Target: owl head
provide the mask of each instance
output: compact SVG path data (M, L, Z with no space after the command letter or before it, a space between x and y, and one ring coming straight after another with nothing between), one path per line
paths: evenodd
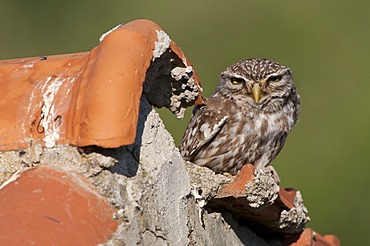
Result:
M291 70L287 67L282 65L277 62L270 59L262 58L253 58L251 59L242 60L228 67L225 71L221 73L219 84L214 93L215 94L220 94L227 97L233 97L233 99L242 99L250 104L259 105L263 105L272 100L282 100L296 93L295 87L293 82Z

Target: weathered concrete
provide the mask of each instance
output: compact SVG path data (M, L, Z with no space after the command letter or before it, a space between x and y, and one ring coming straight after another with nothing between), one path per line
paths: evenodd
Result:
M68 170L74 170L91 180L101 194L107 198L111 204L118 208L119 212L112 216L119 220L120 225L117 231L106 245L241 245L270 245L246 227L240 226L230 214L209 211L205 209L201 200L215 195L220 184L229 181L225 176L215 174L207 168L202 168L189 163L185 164L170 135L166 130L159 116L143 95L141 100L138 131L135 144L115 149L105 149L93 146L82 148L71 146L58 145L52 148L41 148L40 145L31 141L29 148L25 150L4 152L0 154L0 165L3 172L2 181L6 180L11 174L25 166L53 164Z

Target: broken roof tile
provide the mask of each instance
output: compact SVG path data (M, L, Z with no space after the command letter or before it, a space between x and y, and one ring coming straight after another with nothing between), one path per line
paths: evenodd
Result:
M147 70L153 61L168 50L178 57L182 67L191 67L191 63L175 42L167 38L161 38L167 34L155 23L147 20L136 20L112 30L104 35L100 44L90 52L0 61L0 81L2 88L0 92L0 111L2 115L0 122L0 150L7 150L24 148L28 146L30 139L37 140L47 147L52 147L57 143L71 144L79 146L95 145L108 148L112 148L133 143L135 139L140 99ZM200 87L196 73L192 69L192 75L197 86ZM196 102L202 103L200 89Z
M289 211L291 209L295 207L295 199L298 193L293 189L285 189L277 184L276 195L263 194L264 187L254 181L256 168L251 164L245 164L237 176L231 183L222 185L215 198L208 203L212 206L222 206L235 213L239 216L260 223L268 229L276 233L296 233L296 230L301 231L304 225L307 221L302 221L303 224L297 225L298 227L289 232L286 228L282 228L279 221L283 210ZM263 204L257 205L251 199L250 189L246 189L252 184L258 185L258 196L262 196L253 199L262 199ZM266 185L266 189L270 190L273 188Z
M116 211L107 201L105 198L98 194L88 181L76 173L71 171L66 172L59 167L48 165L39 165L22 172L15 178L0 188L0 242L4 245L54 245L94 245L107 241L117 228L118 222L113 219L113 215Z
M340 242L338 238L336 236L332 235L325 235L323 236L318 233L310 228L306 228L302 233L295 236L296 237L288 238L282 241L282 245L299 246L340 246Z
M208 201L207 205L216 209L225 209L231 212L239 219L251 222L256 226L258 230L262 230L265 234L268 232L274 235L280 235L283 245L294 245L339 246L340 242L338 238L333 235L328 235L322 236L309 228L305 228L305 224L310 220L307 215L307 211L302 202L300 192L293 189L285 189L279 185L276 191L276 197L271 194L265 193L265 189L270 190L275 190L269 182L265 187L266 177L256 182L256 178L258 174L254 166L250 164L246 164L231 183L222 185L214 198ZM267 176L271 175L271 181L274 182L274 178L270 172L266 172ZM262 204L257 204L255 200L262 200ZM257 188L257 193L253 194L253 188Z

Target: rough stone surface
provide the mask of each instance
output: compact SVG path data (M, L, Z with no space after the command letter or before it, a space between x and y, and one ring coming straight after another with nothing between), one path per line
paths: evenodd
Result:
M302 197L300 191L297 191L296 195L294 199L294 207L289 210L290 211L284 210L282 211L280 216L279 227L285 231L292 233L294 232L297 233L301 232L304 228L306 223L307 223L311 220L310 219L307 215L308 211L306 207L304 206Z
M191 66L187 67L183 67L183 63L171 50L167 49L161 56L153 62L147 72L146 79L144 85L144 92L150 104L160 108L162 107L166 107L180 119L183 118L186 108L194 104L198 97L201 89L195 82L193 69Z
M163 124L157 113L152 108L144 95L141 101L137 136L134 144L114 149L105 149L94 146L80 148L72 146L57 145L52 148L43 148L37 143L30 141L30 147L24 150L1 152L0 157L1 169L6 171L2 178L1 183L8 179L15 172L25 166L44 164L60 165L66 170L74 170L91 181L101 195L107 197L108 201L119 210L112 216L121 223L111 239L103 245L267 245L276 244L278 241L266 241L256 235L246 227L240 225L229 213L208 211L201 202L211 197L216 193L220 184L228 182L228 178L221 175L215 175L212 171L184 162L170 135L165 129Z
M220 186L220 185L225 184L231 181L230 179L223 175L219 174L215 174L213 171L206 167L197 166L190 162L186 161L185 164L189 175L193 193L196 192L197 195L192 195L196 198L198 197L206 201L215 197Z
M266 166L268 167L257 169L255 171L255 176L254 181L246 185L247 196L246 197L249 202L249 206L253 208L258 208L262 206L269 205L273 204L277 197L278 197L279 187L277 180L277 175L275 171L272 166Z

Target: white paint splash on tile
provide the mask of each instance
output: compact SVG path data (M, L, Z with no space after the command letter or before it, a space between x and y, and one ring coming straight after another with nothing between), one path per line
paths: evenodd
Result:
M102 42L106 36L110 34L110 33L124 25L125 24L120 24L116 26L110 30L100 36L102 37L99 38L99 42Z
M34 118L31 115L31 114L34 110L35 107L33 103L36 99L36 95L35 90L32 90L31 95L29 96L27 105L28 105L25 115L26 115L26 118ZM22 130L22 132L24 133L28 130L26 130L29 125L27 121L26 120L22 120L22 126L21 124ZM24 117L24 115L21 116Z
M33 63L28 63L30 64L26 64L22 67L25 69L29 69L33 68L34 63L33 65Z
M156 30L157 34L157 39L159 40L155 42L155 48L153 52L153 56L152 60L154 61L155 59L160 57L170 46L171 40L169 36L162 30L158 31L159 30Z
M45 136L44 139L46 147L50 148L54 147L56 142L59 138L59 125L55 124L55 120L57 116L54 106L54 99L60 87L67 78L52 77L50 76L46 78L45 84L42 90L43 92L43 103L41 115L41 120L40 125L43 127Z

